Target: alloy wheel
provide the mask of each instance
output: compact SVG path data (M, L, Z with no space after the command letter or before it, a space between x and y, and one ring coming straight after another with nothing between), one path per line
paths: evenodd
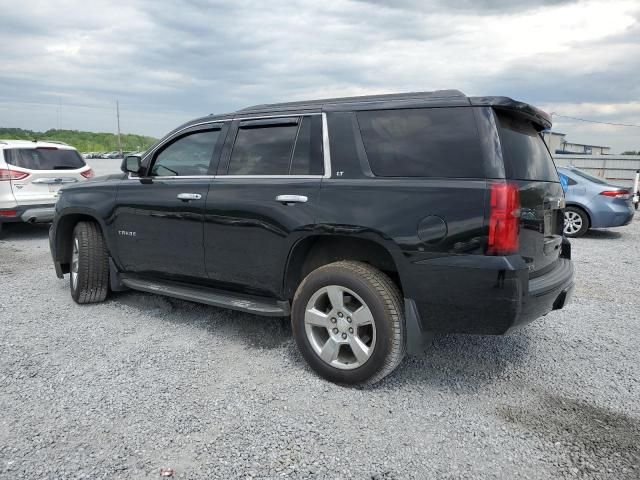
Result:
M78 269L79 261L79 243L78 238L74 238L73 244L71 264L70 272L71 276L71 281L72 287L74 290L77 286Z
M564 225L564 233L568 235L573 235L577 233L582 229L583 225L583 218L577 213L572 211L568 211L564 213L565 222Z
M376 327L372 312L360 296L348 288L337 285L330 285L317 290L307 303L304 320L306 336L316 354L326 363L336 368L346 370L358 368L366 363L374 351L376 339Z

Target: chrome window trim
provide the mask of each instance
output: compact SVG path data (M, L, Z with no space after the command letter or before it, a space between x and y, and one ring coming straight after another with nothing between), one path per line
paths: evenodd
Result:
M231 179L319 179L323 178L323 175L221 175L214 177L217 179L224 179L228 178Z
M327 116L323 111L322 116L322 141L323 149L324 169L324 173L323 178L331 178L331 167L330 148L328 127Z
M195 175L196 176L156 176L151 178L158 180L170 180L193 179L320 179L324 177L321 175L216 175L203 175L199 176ZM143 177L131 176L131 173L127 180L139 180L142 178L149 178L147 177Z
M165 176L143 177L135 176L130 172L126 180L139 180L143 178L151 178L159 180L170 179L213 179L217 177L213 175L201 175L179 176Z

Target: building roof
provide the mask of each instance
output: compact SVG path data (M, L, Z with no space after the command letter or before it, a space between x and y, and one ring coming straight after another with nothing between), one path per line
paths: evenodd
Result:
M571 145L587 147L602 148L612 148L608 146L595 145L578 143L570 142L563 142L567 145Z

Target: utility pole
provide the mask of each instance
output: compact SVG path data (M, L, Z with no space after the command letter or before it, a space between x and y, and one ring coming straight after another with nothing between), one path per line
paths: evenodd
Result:
M120 121L119 106L119 102L117 99L116 104L117 124L117 132L118 146L120 154L121 156L122 154L122 149L120 131Z

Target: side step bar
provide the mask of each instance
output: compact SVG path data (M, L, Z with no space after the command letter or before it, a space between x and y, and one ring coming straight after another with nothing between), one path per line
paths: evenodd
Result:
M261 315L266 316L277 316L284 317L290 314L289 302L277 300L265 297L254 296L219 290L211 288L171 282L166 282L122 276L121 283L131 289L164 295L184 300Z

